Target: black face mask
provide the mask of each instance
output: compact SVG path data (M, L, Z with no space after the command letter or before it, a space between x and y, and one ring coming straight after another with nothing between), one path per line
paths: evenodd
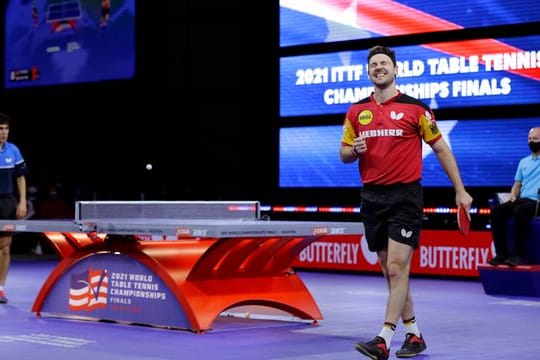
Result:
M528 145L530 149L533 153L536 153L540 151L540 142L528 142Z

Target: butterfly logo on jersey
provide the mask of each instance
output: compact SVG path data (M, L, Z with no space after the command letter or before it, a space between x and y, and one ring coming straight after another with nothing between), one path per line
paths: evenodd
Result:
M405 113L396 113L395 111L391 111L390 116L392 120L399 120L403 118L404 114Z

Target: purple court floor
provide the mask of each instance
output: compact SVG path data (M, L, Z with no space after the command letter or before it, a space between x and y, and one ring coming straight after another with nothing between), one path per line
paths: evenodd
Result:
M372 275L299 271L300 275L316 299L325 318L316 325L270 309L258 308L234 308L217 319L212 330L202 334L181 330L172 330L136 325L37 316L30 311L36 294L56 263L55 258L13 258L6 287L9 303L0 305L0 355L2 359L106 360L111 359L149 360L154 359L278 359L282 360L325 359L339 360L354 359L367 359L355 350L353 345L356 341L370 339L377 334L382 323L386 296L385 283L379 275ZM540 352L540 298L530 298L486 295L479 281L469 280L413 278L411 282L417 310L416 316L429 348L416 359L465 359L469 360L490 359L538 359ZM399 325L391 345L393 358L404 337L403 329Z

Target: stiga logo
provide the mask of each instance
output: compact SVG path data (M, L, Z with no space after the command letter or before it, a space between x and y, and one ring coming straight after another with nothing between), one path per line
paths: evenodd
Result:
M373 119L373 115L371 111L367 110L363 110L358 116L358 122L362 125L368 125Z
M179 236L190 236L191 234L191 230L188 228L177 228L176 231L176 235Z
M5 224L4 226L3 224L2 230L5 231L14 231L15 229L15 225L13 224Z
M327 227L317 227L319 228L314 228L312 233L314 234L312 235L324 235L329 233L329 228Z

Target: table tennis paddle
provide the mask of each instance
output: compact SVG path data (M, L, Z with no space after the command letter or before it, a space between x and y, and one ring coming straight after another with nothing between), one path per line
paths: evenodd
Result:
M458 228L460 232L463 236L467 236L469 234L470 230L470 215L466 208L462 206L459 206L457 212L457 216Z

